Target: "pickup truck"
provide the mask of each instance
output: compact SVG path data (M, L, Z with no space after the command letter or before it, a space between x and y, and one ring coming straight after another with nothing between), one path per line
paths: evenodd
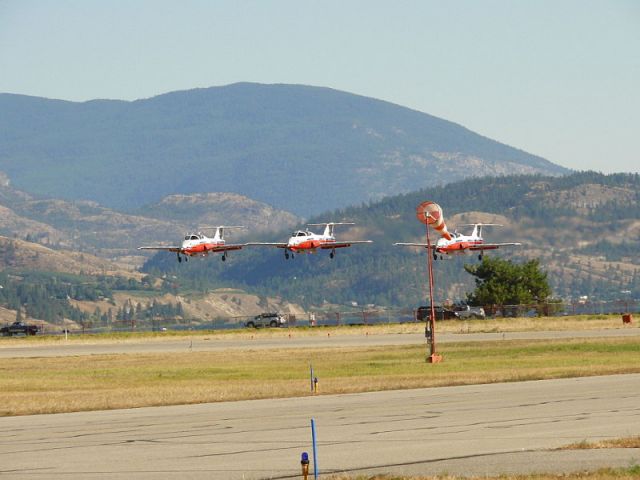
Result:
M7 326L0 328L0 333L2 336L25 335L36 335L40 331L40 327L36 325L29 325L21 321L17 321Z

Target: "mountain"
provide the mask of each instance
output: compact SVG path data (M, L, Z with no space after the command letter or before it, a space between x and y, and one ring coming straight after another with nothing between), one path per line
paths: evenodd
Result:
M325 88L291 85L266 85L242 83L221 87L175 92L133 102L101 100L80 103L0 93L0 169L8 174L18 189L44 196L69 200L90 200L110 208L135 211L144 205L158 203L167 195L212 192L233 192L305 216L390 195L473 176L522 173L565 174L569 171L548 161L481 136L454 123L390 103Z
M324 251L315 255L297 255L295 260L285 261L281 251L246 249L227 266L217 262L191 262L187 265L180 265L166 255L157 255L146 263L144 271L156 275L171 275L182 288L206 289L208 285L237 287L264 294L276 295L307 306L321 306L326 302L344 304L354 301L364 304L414 306L423 302L426 295L426 249L394 247L393 242L424 241L424 226L415 219L415 206L426 200L434 200L442 206L446 222L452 230L458 225L475 222L498 223L505 226L484 229L486 241L514 241L523 243L523 247L486 253L520 261L537 257L546 271L556 297L571 298L587 295L595 299L615 299L625 295L640 296L640 175L625 174L603 175L591 171L560 177L524 175L470 179L388 198L362 206L333 211L311 220L356 221L356 228L337 230L338 239L373 239L375 244L358 246L338 251L332 261ZM473 278L464 271L463 264L478 261L475 255L451 258L435 262L436 298L460 299L473 289ZM272 240L286 241L288 231L272 235Z

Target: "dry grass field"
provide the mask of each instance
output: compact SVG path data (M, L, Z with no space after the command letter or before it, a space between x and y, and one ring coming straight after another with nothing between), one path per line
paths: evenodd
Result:
M425 349L423 345L386 347L250 350L241 351L103 355L39 358L8 358L0 366L0 416L211 402L310 395L309 366L310 361L319 380L319 394L325 394L414 388L640 372L640 345L636 338L616 338L545 341L509 341L447 344L443 352L446 361L434 365L425 363Z
M632 466L625 469L605 469L594 472L581 472L562 474L543 474L521 475L504 474L499 476L482 476L466 477L450 475L424 476L413 476L409 477L405 476L379 475L369 476L346 476L342 475L325 477L329 480L637 480L640 476L640 466Z

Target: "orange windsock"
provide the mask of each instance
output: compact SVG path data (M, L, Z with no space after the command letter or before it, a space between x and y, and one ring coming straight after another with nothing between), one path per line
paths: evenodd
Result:
M448 240L452 238L447 229L444 219L441 207L437 204L431 201L427 201L420 204L416 209L416 216L419 221L427 225L431 225L440 235Z

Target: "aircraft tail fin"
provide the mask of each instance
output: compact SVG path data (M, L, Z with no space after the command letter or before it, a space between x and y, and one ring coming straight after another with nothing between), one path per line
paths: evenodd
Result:
M215 233L213 238L216 240L224 240L224 230L227 229L243 229L247 227L243 226L229 226L221 225L219 226L211 226L201 227L202 230L215 230Z
M470 224L462 224L458 226L473 226L474 228L472 233L471 236L482 238L482 227L487 226L499 226L499 227L503 226L502 224L488 223L474 223Z
M326 236L334 236L334 227L337 225L355 225L355 223L351 222L328 222L324 223L311 223L306 225L311 226L324 226L325 228L323 234Z

